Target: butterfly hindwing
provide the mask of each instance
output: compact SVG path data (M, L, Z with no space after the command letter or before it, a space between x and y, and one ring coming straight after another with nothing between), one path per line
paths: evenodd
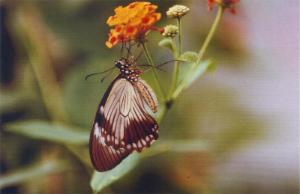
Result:
M156 96L151 88L144 80L140 79L139 80L139 81L135 83L137 89L143 100L149 107L154 113L157 112L157 107L158 101L156 97Z
M120 78L115 82L110 91L105 102L99 108L101 114L101 109L103 114L101 117L101 134L104 138L106 144L112 146L116 149L120 148L124 148L128 150L134 150L141 151L145 147L149 147L154 140L158 138L157 130L158 126L156 122L152 117L146 110L144 106L144 101L140 93L136 87L130 82L124 78Z

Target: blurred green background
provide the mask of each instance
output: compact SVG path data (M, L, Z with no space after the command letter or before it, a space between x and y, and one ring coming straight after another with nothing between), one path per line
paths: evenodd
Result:
M242 0L237 6L237 15L226 12L205 58L214 58L217 65L216 71L207 74L199 79L177 99L172 109L166 116L160 126L160 137L153 147L142 153L136 165L132 165L129 172L100 192L107 193L188 193L295 194L299 192L299 109L298 95L299 89L299 2L295 0ZM0 1L1 19L1 100L0 104L1 122L1 172L0 183L1 193L73 193L92 193L90 182L92 174L87 149L88 136L98 104L106 88L117 72L101 84L97 76L87 81L83 80L87 74L104 70L112 66L114 61L120 57L119 48L107 49L104 44L108 36L106 21L117 5L127 5L130 1L85 0L8 0ZM198 50L214 18L216 9L208 13L205 0L193 0L177 1L150 1L158 6L159 12L163 13L163 19L156 25L161 26L175 22L166 18L164 13L171 6L177 3L186 5L192 9L183 21L183 49L188 50ZM156 46L161 36L153 33L149 39L150 52L157 64L172 58L167 50ZM171 76L172 64L164 66L167 72L159 72L164 85L168 85ZM146 73L143 78L152 86L151 76ZM141 58L140 62L145 64L145 59ZM60 121L53 125L52 120Z

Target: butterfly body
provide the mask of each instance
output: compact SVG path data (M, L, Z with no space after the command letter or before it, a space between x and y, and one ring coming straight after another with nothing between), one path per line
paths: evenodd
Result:
M157 100L155 94L147 83L139 77L144 72L125 59L121 59L114 64L120 70L119 74L111 84L105 93L101 101L97 111L90 138L90 154L92 162L97 171L103 171L110 170L118 164L133 151L141 152L145 148L150 146L158 137L158 126L154 118L146 110L145 105L149 107L153 112L157 112Z

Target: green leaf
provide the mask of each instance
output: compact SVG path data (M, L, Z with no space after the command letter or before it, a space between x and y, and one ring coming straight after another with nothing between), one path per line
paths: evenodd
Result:
M50 174L52 173L59 172L65 169L68 166L62 161L47 160L46 162L43 162L30 167L24 169L24 168L8 174L2 175L0 178L0 189L11 185L15 185L21 183L25 181L36 179Z
M209 70L210 67L213 66L214 62L211 60L206 60L206 61L199 63L192 72L191 75L186 78L186 81L185 88L189 87L193 82L201 76L208 70Z
M92 189L96 192L100 192L101 190L122 177L127 173L133 169L135 167L139 160L139 154L135 153L134 153L129 156L117 166L113 169L105 172L97 172L95 171L92 177L90 184Z
M31 121L26 121L11 123L5 126L5 128L7 131L26 136L32 138L44 140L53 141L58 143L71 144L87 144L89 136L89 134L82 130L74 128L76 127L67 126L60 124L53 124L45 121L35 120L29 120Z
M189 71L185 77L180 83L177 87L173 94L173 98L176 98L182 91L183 90L189 87L192 83L206 72L210 67L214 65L214 62L211 60L207 60L203 62L201 62L194 68ZM192 67L194 66L194 63L191 63Z
M171 50L174 55L176 52L176 46L173 41L173 40L169 38L165 38L161 40L158 44L160 47L164 47Z
M210 149L210 145L207 141L201 140L166 140L161 143L156 144L150 149L145 150L141 155L142 158L149 157L163 153L167 152L178 153L200 152L208 151Z
M181 55L179 58L179 60L188 61L188 62L195 63L197 61L198 57L198 53L191 51L187 51L182 54Z

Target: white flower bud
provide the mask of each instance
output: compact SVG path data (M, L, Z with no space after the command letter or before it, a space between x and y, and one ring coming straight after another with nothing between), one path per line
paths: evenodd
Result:
M179 18L185 15L189 12L190 9L187 7L183 5L175 5L171 7L170 7L168 11L166 13L168 17L173 18Z

